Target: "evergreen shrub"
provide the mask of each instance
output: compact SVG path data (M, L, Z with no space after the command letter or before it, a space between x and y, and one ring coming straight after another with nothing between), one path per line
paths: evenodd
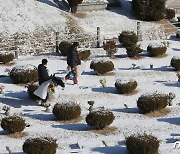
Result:
M67 0L69 4L70 7L74 6L78 6L77 5L82 3L83 0Z
M147 50L147 51L151 57L155 57L165 54L167 49L166 45L162 43L158 44L159 43L152 43L148 45Z
M139 135L141 134L135 135L135 134L125 138L126 145L127 151L128 149L129 154L158 154L159 145L160 141L155 137L151 135L143 134L145 135Z
M4 130L5 130L11 133L20 132L21 132L25 129L26 123L25 125L25 120L20 117L16 116L10 116L3 118L1 122L1 126L3 129Z
M130 57L134 57L139 55L139 53L140 53L144 50L139 47L141 46L136 44L129 47L126 47L126 52L129 58Z
M125 80L117 79L115 83L115 88L117 89L118 93L123 94L130 93L136 89L138 84L135 80Z
M30 86L29 84L27 91L28 93L30 98L34 100L40 100L40 98L34 94L34 92L37 88L38 89L39 86L36 84L31 84Z
M131 31L122 31L122 32L118 37L120 44L121 42L124 47L129 47L135 45L138 41L138 37L135 32Z
M132 0L132 6L134 10L137 15L141 20L150 21L157 21L163 19L165 14L165 1L163 0Z
M62 41L61 43L60 41L59 47L60 53L61 51L62 56L67 56L68 52L68 50L72 44L73 43L71 43L67 41Z
M83 0L67 0L71 9L72 14L73 13L76 13L78 4L81 4Z
M78 53L80 59L83 60L84 60L88 59L91 54L90 50L85 50L83 51L82 51Z
M117 51L116 47L116 43L115 40L111 39L112 40L109 40L104 43L103 44L103 49L106 50L106 53L108 57L112 57Z
M56 150L58 146L58 144L57 144L55 139L48 137L42 137L40 138L30 138L25 141L23 145L23 152L27 153L28 154L55 154L56 152Z
M170 64L174 69L176 71L180 71L180 56L175 57L177 56L173 56L171 60Z
M145 114L143 113L149 113L154 111L158 111L166 107L168 104L169 95L165 94L153 93L154 94L150 94L142 95L140 96L137 101L137 105L141 112L141 113Z
M33 66L34 65L26 64L28 65L21 66L17 66L13 67L11 71L10 72L10 77L13 81L15 83L21 83L36 82L38 79L38 72L37 67Z
M168 19L172 19L175 18L175 10L173 9L165 9L166 18Z
M89 126L91 127L95 127L97 129L102 129L108 126L112 123L115 118L114 114L111 111L103 109L97 109L99 110L94 110L89 113L86 117L86 121Z
M176 33L176 38L180 38L180 31L179 31L177 32Z
M97 74L104 74L113 70L114 69L114 65L112 61L101 59L103 60L95 60L91 61L90 66L90 68L97 72Z
M53 108L53 113L58 120L69 120L76 119L80 116L81 112L81 108L80 107L77 103L73 102L66 102L68 103L57 104L59 103L55 104L55 106Z
M13 53L3 52L0 51L0 63L6 64L7 63L11 61L13 61L14 57L14 54Z

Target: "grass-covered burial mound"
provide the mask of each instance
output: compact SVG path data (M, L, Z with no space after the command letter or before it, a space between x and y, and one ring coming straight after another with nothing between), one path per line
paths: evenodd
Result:
M23 145L23 151L28 154L55 154L56 152L56 150L58 146L55 139L48 137L44 137L38 138L39 137L35 138L30 138L25 141Z
M80 105L72 101L73 102L69 101L71 102L59 103L55 104L54 108L53 109L53 113L58 120L69 120L76 119L80 116L81 112L81 110Z
M38 79L38 71L36 66L30 64L26 64L26 65L17 66L13 67L11 71L10 72L10 77L13 81L13 82L17 84L17 83L21 83L36 82Z

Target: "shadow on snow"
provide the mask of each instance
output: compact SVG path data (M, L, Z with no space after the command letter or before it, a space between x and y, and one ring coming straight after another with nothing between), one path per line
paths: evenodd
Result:
M91 90L94 92L100 92L107 93L118 94L118 93L115 87L100 87L98 88L92 88Z
M156 120L160 122L165 122L176 125L180 125L180 117L175 117L177 118L160 118Z
M32 113L34 114L24 113L25 118L26 117L29 117L35 119L43 121L54 121L56 119L54 115L52 114L36 114Z
M139 115L140 111L138 108L122 108L120 109L115 109L112 111L118 112L131 113L138 113Z
M126 148L127 147L117 146L110 146L106 147L97 147L92 149L92 151L93 151L96 152L94 151L99 152L105 154L128 154L128 152Z
M60 128L68 130L79 131L85 131L90 129L88 125L86 124L78 123L80 124L76 123L78 124L67 124L53 125L52 127L56 128Z
M22 106L37 106L38 104L33 101L29 99L28 98L28 94L25 92L18 92L14 93L15 92L11 93L8 93L4 95L10 97L8 98L1 98L0 101L3 103L1 104L5 104L12 107L16 108L20 108Z

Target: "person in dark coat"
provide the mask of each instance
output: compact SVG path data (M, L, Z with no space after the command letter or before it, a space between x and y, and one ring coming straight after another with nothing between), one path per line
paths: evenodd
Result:
M47 59L43 59L41 64L38 65L38 71L39 85L40 85L44 82L50 79L50 77L47 70L47 61L48 63Z
M42 59L42 63L38 65L38 71L39 85L43 84L42 83L51 79L48 72L47 67L47 63L48 63L47 59ZM49 93L47 93L47 95L45 99L42 99L41 103L43 104L41 105L45 104L49 97Z
M75 71L76 74L73 80L74 84L78 84L77 73L78 75L77 66L78 65L82 64L81 63L81 61L78 55L77 49L79 45L79 44L78 42L74 42L70 48L69 48L67 56L67 65L71 68L71 72L72 70ZM66 74L65 80L66 79L68 78Z

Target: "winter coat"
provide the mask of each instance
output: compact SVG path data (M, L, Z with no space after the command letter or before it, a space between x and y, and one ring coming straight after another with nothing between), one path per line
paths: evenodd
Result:
M81 64L81 62L78 55L77 49L75 47L71 46L68 51L67 60L68 67L69 66L72 68L76 66Z
M46 66L45 66L41 64L39 64L38 69L39 85L40 85L44 82L50 79Z

